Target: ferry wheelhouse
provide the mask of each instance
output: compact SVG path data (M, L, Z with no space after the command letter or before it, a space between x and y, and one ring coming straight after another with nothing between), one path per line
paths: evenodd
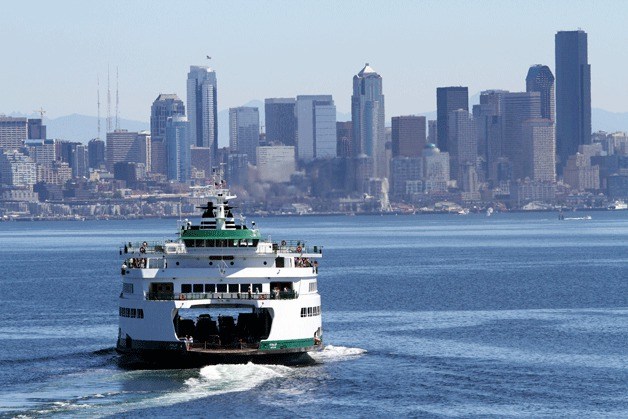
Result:
M195 225L186 220L181 223L177 239L160 242L125 243L120 252L123 259L121 268L122 288L119 301L119 333L117 343L118 352L139 356L140 360L169 363L180 359L202 363L259 361L264 362L291 362L306 358L308 352L322 349L321 299L317 289L318 259L322 257L322 247L309 245L302 241L274 241L263 238L253 222L249 227L243 220L236 220L229 202L237 197L225 189L217 188L208 195L199 224Z

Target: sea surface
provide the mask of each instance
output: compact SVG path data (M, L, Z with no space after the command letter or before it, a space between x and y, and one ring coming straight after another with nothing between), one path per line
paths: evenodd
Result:
M176 220L167 219L69 222L0 222L0 417L266 417L628 417L628 211L611 212L573 213L573 218L591 215L592 219L558 220L555 213L541 213L391 216L268 217L254 219L263 232L274 240L299 239L325 247L319 275L325 350L314 355L316 365L304 367L265 365L218 365L178 370L129 370L120 368L115 350L120 286L118 249L123 242L175 238Z

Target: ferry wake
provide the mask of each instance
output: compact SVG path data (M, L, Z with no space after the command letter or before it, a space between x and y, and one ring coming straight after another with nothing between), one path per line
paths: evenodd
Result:
M180 222L177 239L153 242L126 243L120 248L122 285L120 297L117 351L133 362L147 363L157 367L185 364L243 363L247 362L296 364L312 362L307 353L323 349L321 299L317 289L318 259L322 257L322 246L309 246L303 241L275 241L262 237L254 222L247 225L243 217L237 220L230 202L236 198L225 186L207 189L206 204L197 208L203 210L198 226L187 220Z

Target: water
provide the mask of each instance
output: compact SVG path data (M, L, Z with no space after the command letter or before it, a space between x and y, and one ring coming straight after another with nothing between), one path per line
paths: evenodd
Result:
M0 417L78 416L303 417L464 416L535 417L628 417L628 212L594 212L592 220L559 221L553 213L452 216L381 216L268 218L256 220L264 232L276 239L301 239L325 246L318 287L323 299L324 338L328 348L314 356L318 364L308 367L261 365L221 365L182 370L121 370L113 347L117 333L117 297L120 291L118 248L121 242L172 238L177 224L172 220L0 223L2 277L0 299Z

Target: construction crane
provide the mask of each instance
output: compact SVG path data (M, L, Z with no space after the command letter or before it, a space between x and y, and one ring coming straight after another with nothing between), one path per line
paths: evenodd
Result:
M42 108L41 106L39 110L35 110L32 112L39 113L40 115L40 117L43 123L44 114L47 112L43 109L43 106Z

